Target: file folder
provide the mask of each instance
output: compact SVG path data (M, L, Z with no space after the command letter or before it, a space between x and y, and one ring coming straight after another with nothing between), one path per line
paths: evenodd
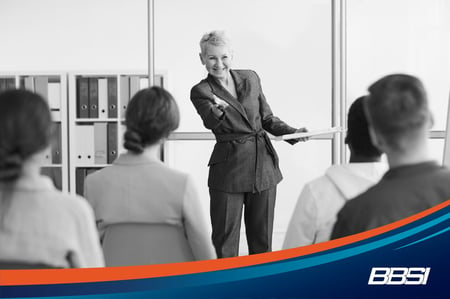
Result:
M89 118L89 80L90 79L81 77L77 79L77 114L78 118Z
M94 165L94 126L91 124L77 124L75 127L76 147L75 151L76 159L78 165Z
M128 103L130 99L130 94L129 77L127 76L120 76L120 116L121 118L125 118L126 110Z
M86 175L86 169L84 168L76 168L75 172L75 182L76 186L75 187L77 195L84 196L84 183Z
M61 84L58 82L49 82L48 85L48 101L49 107L51 111L60 110L61 108Z
M31 77L25 77L23 80L24 84L23 87L27 90L32 91L30 92L35 92L34 79L34 77L33 77L29 76Z
M98 118L101 119L107 119L108 117L108 82L106 78L100 78L102 79L98 79Z
M117 136L117 128L118 128L116 123L108 123L107 126L107 138L108 154L107 163L110 164L116 159L118 154L117 152L118 148Z
M94 140L95 153L94 158L95 164L106 164L108 159L107 160L108 154L108 148L107 141L108 137L107 132L107 123L95 123L94 126L94 136L95 142Z
M118 114L117 113L117 105L118 107L117 98L117 78L115 77L111 77L107 79L108 83L108 117L111 118L116 118Z
M130 92L129 99L131 100L134 95L140 90L140 78L137 76L130 76L130 81L129 86Z
M40 95L47 101L48 101L48 77L42 76L37 76L36 78L35 76L34 84L35 92Z
M89 78L89 118L99 118L98 101L99 101L98 96L98 79L96 78Z
M54 140L52 144L52 163L54 164L58 164L62 163L61 143L61 123L54 123L54 132L55 136Z

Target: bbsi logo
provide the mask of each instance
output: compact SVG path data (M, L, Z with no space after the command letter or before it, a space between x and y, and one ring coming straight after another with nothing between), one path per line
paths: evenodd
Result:
M431 267L424 268L422 267L409 267L411 268L403 267L373 267L369 278L368 285L426 285L429 277Z

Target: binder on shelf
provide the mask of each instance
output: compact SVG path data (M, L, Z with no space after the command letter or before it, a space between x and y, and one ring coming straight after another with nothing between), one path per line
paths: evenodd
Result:
M62 163L61 144L61 123L54 123L54 132L55 136L54 141L52 144L52 163L54 164L58 164Z
M77 117L80 118L89 118L89 80L90 79L81 77L77 79Z
M52 180L53 184L58 190L62 190L62 171L61 167L42 167L41 170L41 174L47 176Z
M75 173L75 190L77 195L83 196L84 194L84 182L86 175L86 169L84 168L76 168Z
M55 111L51 111L51 113L52 121L57 122L61 122L61 111L59 110L53 110Z
M95 164L106 164L108 160L108 156L107 131L107 123L94 123L94 149L95 147L94 160Z
M154 78L154 85L157 86L164 88L164 77L161 75L155 75Z
M98 79L98 118L101 119L107 119L108 117L108 82L106 78L102 78Z
M42 76L36 76L34 79L34 88L36 93L40 95L47 101L48 101L48 77Z
M98 101L99 101L98 96L98 79L96 78L89 78L89 118L99 118Z
M115 77L110 77L107 79L108 87L107 85L108 91L107 90L108 94L107 93L108 101L108 117L111 118L116 118L117 116L117 104L118 106L117 99L117 78Z
M28 76L23 79L23 87L28 90L34 92L35 92L35 86L34 77Z
M149 87L149 81L147 77L141 77L140 80L139 85L140 89L144 89Z
M61 84L58 82L49 82L48 85L48 102L52 117L53 122L54 121L61 121L61 110L60 112L61 106Z
M119 130L120 133L123 137L127 129L126 128L125 121L123 120L120 125ZM123 142L123 140L121 144L118 143L118 155L127 151L124 146Z
M131 99L140 89L140 77L136 76L130 76L129 79L130 80L129 87L130 93L129 98L131 101Z
M129 77L127 76L120 76L120 117L124 119L128 103L130 99L130 94Z
M75 152L76 160L78 165L94 165L94 126L91 124L78 124L75 126L76 148Z
M47 146L46 150L45 148L44 157L44 164L52 164L52 148L51 146Z
M60 110L61 108L61 84L58 82L49 82L48 85L48 102L50 110L54 111L55 110Z
M118 148L117 135L117 123L108 123L107 126L107 147L108 153L107 162L108 164L113 163L113 162L117 157L118 153L117 152Z

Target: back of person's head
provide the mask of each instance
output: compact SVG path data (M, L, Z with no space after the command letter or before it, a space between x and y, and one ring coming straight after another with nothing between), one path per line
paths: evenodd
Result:
M380 150L375 147L371 141L368 126L368 122L366 116L364 112L364 102L368 100L366 96L362 96L355 100L350 107L348 114L347 125L347 135L345 141L351 148L352 154L370 159L373 158L379 158L381 154Z
M51 116L47 102L39 95L25 90L9 90L0 94L0 182L10 182L16 180L21 174L23 163L32 155L46 148L51 143L52 129L52 123Z
M206 52L206 48L207 44L209 44L215 46L223 46L225 45L231 48L231 43L229 39L226 35L224 31L220 31L216 30L217 31L212 31L204 34L201 39L200 42L201 53L203 56Z
M162 88L154 86L153 87L141 90L134 95L127 108L126 115L126 131L124 137L124 147L129 150L136 153L140 153L144 151L145 147L151 145L159 143L161 139L168 137L170 133L177 129L179 125L180 116L178 107L174 99L170 93Z
M387 146L396 151L407 151L409 142L418 138L423 138L424 133L426 133L427 126L432 124L432 117L428 107L428 102L425 89L421 81L416 77L404 74L395 74L386 76L377 81L369 87L369 95L366 110L370 122L376 134L381 136L384 140Z

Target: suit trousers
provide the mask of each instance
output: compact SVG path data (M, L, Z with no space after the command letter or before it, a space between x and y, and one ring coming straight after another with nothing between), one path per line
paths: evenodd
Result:
M272 240L274 213L276 193L276 186L266 190L255 193L250 192L240 193L228 193L210 189L210 212L212 228L212 239L218 258L233 257L239 255L239 243L242 212L244 207L244 220L249 254L255 254L259 253L270 252L272 248Z

